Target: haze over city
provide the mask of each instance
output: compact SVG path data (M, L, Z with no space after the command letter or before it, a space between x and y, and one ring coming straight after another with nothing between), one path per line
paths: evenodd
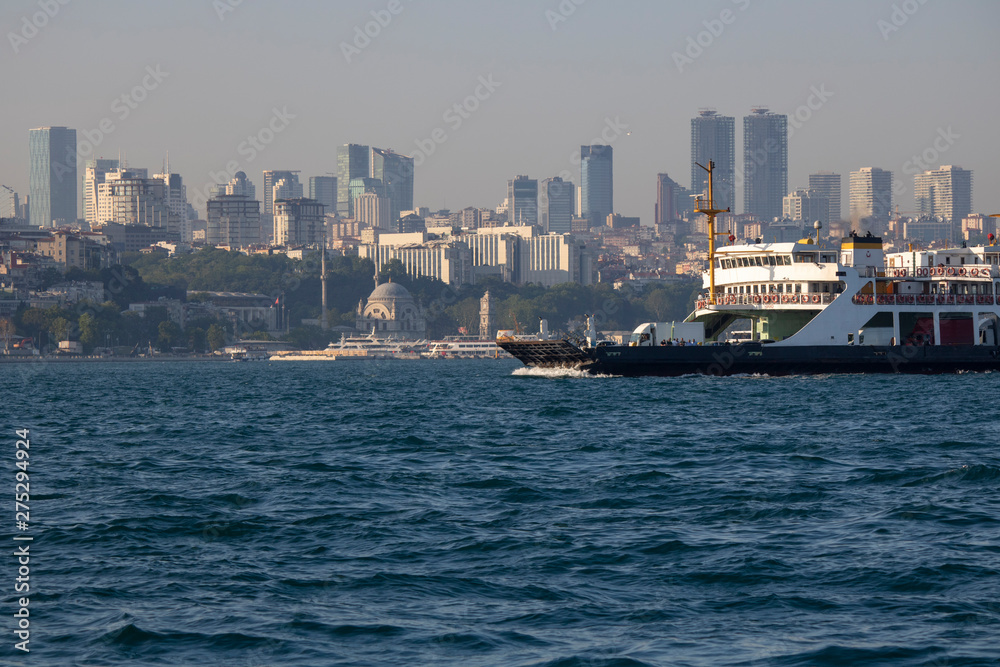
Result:
M988 213L1000 210L1000 197L991 185L1000 179L994 154L995 113L1000 93L992 83L1000 5L986 1L770 2L742 0L696 3L553 1L465 2L262 3L249 0L185 0L167 4L14 1L0 8L5 41L0 79L9 97L0 142L0 183L28 193L27 130L55 124L76 128L81 145L88 135L100 144L90 157L126 155L129 164L158 170L169 151L171 171L182 174L192 196L234 160L261 189L264 169L300 169L304 176L336 172L336 147L347 142L383 146L417 158L415 204L432 208L493 207L504 201L506 181L521 173L540 179L566 172L579 181L579 145L609 141L615 149L616 210L651 225L657 173L666 172L683 185L690 186L690 120L704 106L737 118L737 146L741 145L741 118L758 105L789 116L789 190L807 185L807 174L826 169L845 175L865 165L894 171L901 211L913 209L913 157L933 157L925 167L954 163L974 172L973 210ZM248 151L246 142L269 126L276 114L287 121L270 142Z

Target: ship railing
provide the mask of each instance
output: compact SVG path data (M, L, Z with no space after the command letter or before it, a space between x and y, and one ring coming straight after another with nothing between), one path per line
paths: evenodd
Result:
M893 278L922 278L935 277L958 278L990 278L995 276L995 267L987 265L945 266L940 266L910 268L906 267L898 268L890 267L885 270L884 277Z
M715 306L746 306L758 308L799 305L808 306L827 305L833 302L839 295L828 293L802 293L798 294L782 293L769 293L765 294L722 294L716 295ZM697 310L709 307L709 294L701 294L696 301Z
M852 303L859 305L981 305L992 306L997 302L995 297L991 294L871 294L857 294L852 297Z

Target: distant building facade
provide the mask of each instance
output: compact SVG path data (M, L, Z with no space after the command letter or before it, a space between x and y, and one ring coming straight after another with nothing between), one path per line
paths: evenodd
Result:
M892 214L893 178L892 172L874 167L865 167L855 171L850 172L849 187L850 218L856 231L860 231L859 224L861 220L873 218L882 222L887 221Z
M44 228L76 222L78 209L77 190L77 138L75 129L53 126L29 130L29 171L30 225Z
M821 219L825 222L835 222L841 220L842 175L831 172L824 171L809 175L809 189L814 190L821 196L826 197L829 207L827 215Z
M782 216L782 199L788 191L788 145L787 116L773 113L763 106L752 109L750 115L744 117L744 163L743 167L744 199L744 211L763 221L769 221Z
M601 226L608 215L614 212L613 179L613 148L609 145L581 146L581 185L580 189L581 205L581 216L589 219L591 228Z
M221 195L208 201L207 210L206 243L213 245L226 245L237 249L261 242L260 202L241 195Z
M274 213L275 244L279 245L322 244L324 237L325 214L323 205L317 201L305 198L279 199L274 202Z
M734 184L736 159L735 154L735 117L718 115L714 109L707 108L699 111L699 116L691 120L691 194L707 196L708 184L708 173L698 165L709 166L709 161L714 161L715 167L713 174L713 191L716 208L732 210L735 204Z
M917 211L921 214L940 217L952 223L956 223L972 213L972 172L957 166L948 165L916 174L914 178L914 192Z

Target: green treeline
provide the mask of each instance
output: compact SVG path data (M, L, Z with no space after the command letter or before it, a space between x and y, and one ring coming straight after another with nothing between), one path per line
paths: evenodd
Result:
M82 341L87 352L96 347L150 345L163 350L178 348L201 352L216 349L235 338L266 337L264 332L234 331L231 324L207 318L187 323L183 332L170 319L167 307L147 307L145 317L127 311L129 303L155 301L161 297L191 301L202 300L197 292L236 292L260 294L283 299L291 329L283 338L302 348L317 348L339 338L340 334L301 324L302 319L320 319L320 259L318 251L299 261L283 255L252 255L209 248L185 255L133 254L123 257L124 266L88 272L72 269L64 279L98 281L105 285L105 300L102 304L82 303L69 308L22 308L11 320L17 336L32 336L43 346L67 339ZM690 311L700 285L689 281L653 286L643 291L615 290L609 283L586 286L569 283L547 288L536 285L517 286L492 279L454 289L435 279L408 277L401 262L393 261L380 268L379 282L391 280L405 286L425 309L431 339L457 334L462 329L475 336L479 331L480 299L489 288L498 328L536 332L540 318L548 319L551 331L568 332L583 328L585 315L594 315L600 330L630 330L643 321L683 320ZM369 259L334 256L327 259L328 321L331 327L354 326L358 304L374 290L375 267Z

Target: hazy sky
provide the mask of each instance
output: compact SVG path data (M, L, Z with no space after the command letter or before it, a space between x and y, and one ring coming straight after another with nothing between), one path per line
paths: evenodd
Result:
M302 180L336 170L336 146L347 142L373 145L412 155L430 153L416 171L415 202L433 209L499 205L509 179L520 173L541 179L567 172L579 183L578 147L604 135L614 145L615 209L651 223L657 172L666 172L685 186L690 185L690 118L706 105L737 118L737 147L742 155L742 117L755 105L800 118L789 142L789 188L806 185L808 173L828 169L844 175L845 205L848 171L867 165L892 170L901 186L900 209L912 210L912 158L926 154L932 165L957 164L974 171L974 210L1000 213L998 150L1000 1L992 0L681 1L539 0L368 0L353 2L234 0L174 0L170 2L90 0L3 0L0 10L0 88L3 92L3 122L0 128L0 182L27 194L29 128L64 124L101 141L95 154L109 158L125 152L130 165L158 171L168 150L171 170L182 174L191 198L228 165L246 171L261 190L263 169L300 169ZM268 143L246 144L250 135Z

